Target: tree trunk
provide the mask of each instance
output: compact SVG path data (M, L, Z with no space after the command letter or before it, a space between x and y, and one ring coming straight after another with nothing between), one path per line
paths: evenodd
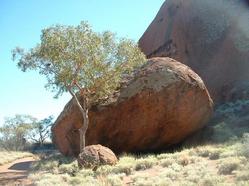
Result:
M83 117L83 121L82 126L79 130L80 140L80 151L79 149L80 153L81 153L85 147L86 142L85 138L87 129L88 129L89 122L88 111L88 107L87 98L84 98L84 100L83 107L80 103L75 93L72 92L70 88L69 91L73 97Z
M82 110L84 110L84 112L82 112L83 119L83 123L81 128L79 129L80 133L80 153L82 152L85 147L86 142L85 138L87 129L88 129L89 121L88 113L88 109L87 108Z

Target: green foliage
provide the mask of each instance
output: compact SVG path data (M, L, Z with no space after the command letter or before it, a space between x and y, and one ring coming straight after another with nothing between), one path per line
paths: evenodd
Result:
M32 48L27 52L20 48L13 49L13 59L18 59L18 67L24 71L29 70L38 70L40 74L45 75L48 81L46 87L51 88L55 91L57 96L66 91L76 92L80 90L85 97L91 98L91 101L94 102L103 99L114 91L119 85L120 80L124 74L132 72L133 68L144 63L145 58L138 47L133 41L126 39L121 39L117 40L114 34L108 31L101 33L95 33L86 22L81 22L81 24L77 26L72 26L56 25L42 30L41 41L36 47Z

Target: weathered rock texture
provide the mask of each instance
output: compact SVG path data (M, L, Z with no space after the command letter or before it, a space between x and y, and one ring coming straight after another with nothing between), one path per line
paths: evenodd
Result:
M214 101L221 102L233 99L233 96L240 97L241 86L249 81L249 7L248 1L242 0L166 0L155 18L139 41L139 45L148 58L155 57L171 57L191 67L204 81Z
M178 143L193 132L203 127L209 118L212 112L212 101L206 88L200 77L189 68L183 64L169 58L155 58L149 60L147 64L140 68L116 95L111 102L92 107L89 113L90 123L86 138L87 144L101 144L108 147L117 153L124 152L153 151L165 149L170 145ZM62 153L68 155L77 155L79 152L79 135L77 129L82 125L82 118L78 108L72 100L65 106L63 113L59 116L52 129L54 141Z
M83 151L79 154L78 159L77 159L80 166L86 168L95 168L102 165L114 165L116 164L118 160L115 154L108 148L101 145L89 145L91 146L86 146Z

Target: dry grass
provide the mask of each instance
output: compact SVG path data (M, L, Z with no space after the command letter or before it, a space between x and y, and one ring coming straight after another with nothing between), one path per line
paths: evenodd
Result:
M34 181L36 185L86 185L117 186L126 184L125 180L129 179L131 184L140 186L153 185L157 186L172 185L184 185L188 186L195 185L207 186L218 185L249 185L249 175L248 171L249 165L248 157L242 154L238 148L244 145L243 140L238 140L222 144L202 145L195 148L185 149L172 153L166 153L143 156L125 155L120 158L116 166L101 166L95 172L89 169L78 170L76 161L70 158L66 158L60 155L52 156L42 160L33 167L34 173L29 177ZM232 175L235 177L226 177Z
M221 119L215 119L215 122L210 125L213 131L212 135L208 134L208 141L202 144L173 152L169 153L153 154L144 156L126 155L121 156L118 163L114 166L101 166L95 172L89 169L79 170L75 160L66 158L60 155L52 156L42 160L33 167L33 172L30 178L34 181L36 185L80 185L89 186L93 185L110 186L116 186L128 184L142 186L164 186L168 185L185 186L193 186L197 185L204 186L211 186L222 185L227 186L238 185L249 186L249 133L249 125L248 127L249 117L240 115L242 112L238 111L240 107L244 109L243 113L245 113L245 108L248 104L248 114L249 112L249 101L224 105L216 111ZM237 128L237 123L241 124Z
M6 164L21 158L35 156L31 153L27 152L11 151L0 151L0 165Z
M222 144L218 144L200 145L194 148L184 149L171 153L154 154L143 156L125 155L121 156L118 163L114 166L101 166L95 172L89 169L78 170L76 159L66 158L61 155L55 155L48 157L33 165L33 172L30 177L34 181L36 185L87 185L116 186L125 185L127 178L132 185L146 186L147 185L191 185L200 185L204 186L221 185L249 185L249 161L247 151L244 149L247 145L247 135L243 135L245 136L236 140L232 140ZM228 177L229 175L233 175L233 177Z

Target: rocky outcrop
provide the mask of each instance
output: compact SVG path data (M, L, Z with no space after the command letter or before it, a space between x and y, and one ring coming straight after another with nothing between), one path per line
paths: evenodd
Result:
M86 138L87 145L96 144L101 144L112 149L115 153L126 152L136 152L162 150L172 145L180 142L189 135L195 131L203 127L209 118L212 112L212 101L206 88L201 78L188 67L181 63L169 58L152 58L143 66L124 84L120 90L105 103L94 106L90 109L89 116L90 122ZM79 135L78 130L82 124L82 118L78 108L72 99L66 106L56 121L52 129L54 142L62 153L66 155L78 155L79 151Z
M99 166L104 165L114 165L116 164L118 160L115 154L108 148L101 145L92 145L90 146L86 146L83 151L79 154L78 158L77 158L79 166L82 167L87 168L91 168L95 169Z
M214 101L219 102L230 101L231 94L235 94L239 98L241 86L248 82L249 78L248 68L249 70L249 10L248 1L244 0L232 1L234 0L167 0L162 6L155 18L143 35L139 42L140 47L148 58L155 57L171 57L191 67L194 71L198 73L205 83ZM237 88L239 91L234 92Z

